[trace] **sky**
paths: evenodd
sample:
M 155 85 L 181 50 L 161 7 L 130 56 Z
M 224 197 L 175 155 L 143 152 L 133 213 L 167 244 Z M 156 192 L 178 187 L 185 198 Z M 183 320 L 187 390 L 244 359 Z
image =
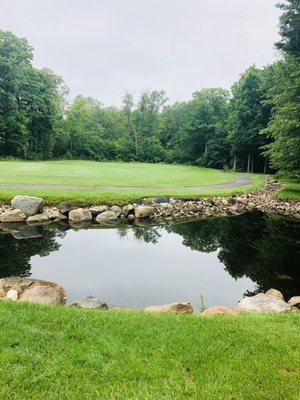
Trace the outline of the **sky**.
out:
M 131 91 L 137 96 L 144 90 L 166 90 L 170 102 L 188 100 L 194 92 L 204 87 L 223 87 L 229 89 L 244 70 L 254 63 L 260 67 L 272 62 L 279 57 L 273 43 L 278 39 L 278 17 L 281 13 L 275 7 L 277 0 L 68 0 L 0 0 L 0 28 L 11 31 L 19 37 L 26 37 L 34 49 L 34 66 L 41 68 L 46 67 L 63 77 L 70 90 L 71 98 L 79 94 L 96 98 L 106 105 L 119 105 L 122 97 L 126 91 Z

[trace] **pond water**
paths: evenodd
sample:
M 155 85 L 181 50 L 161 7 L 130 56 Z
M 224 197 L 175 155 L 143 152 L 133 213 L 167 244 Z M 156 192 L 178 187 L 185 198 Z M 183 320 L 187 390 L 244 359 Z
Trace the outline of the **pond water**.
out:
M 165 226 L 101 228 L 93 225 L 84 229 L 75 229 L 65 224 L 31 228 L 26 226 L 9 227 L 1 225 L 0 234 L 0 277 L 25 276 L 58 282 L 68 291 L 68 303 L 90 295 L 98 297 L 112 304 L 136 307 L 182 301 L 191 301 L 195 307 L 199 307 L 201 294 L 206 306 L 219 305 L 234 306 L 245 295 L 273 287 L 282 291 L 287 298 L 300 293 L 299 241 L 300 237 L 300 222 L 290 219 L 256 212 L 233 217 L 207 219 L 194 222 L 180 223 Z M 25 236 L 35 236 L 25 240 Z

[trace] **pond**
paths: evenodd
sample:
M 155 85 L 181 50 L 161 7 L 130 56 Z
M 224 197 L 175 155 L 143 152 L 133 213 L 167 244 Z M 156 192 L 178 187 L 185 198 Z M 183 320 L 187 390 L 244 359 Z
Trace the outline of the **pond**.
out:
M 82 229 L 76 229 L 65 224 L 36 227 L 21 226 L 13 227 L 1 226 L 0 235 L 0 277 L 15 276 L 27 276 L 56 282 L 62 285 L 68 292 L 68 302 L 79 300 L 89 295 L 98 297 L 112 304 L 140 308 L 150 305 L 162 304 L 179 301 L 191 301 L 197 309 L 202 295 L 206 306 L 219 305 L 234 306 L 245 295 L 273 287 L 282 291 L 287 298 L 300 293 L 299 245 L 300 233 L 300 221 L 255 212 L 232 217 L 207 219 L 191 222 L 146 227 L 134 226 L 103 228 L 92 226 Z

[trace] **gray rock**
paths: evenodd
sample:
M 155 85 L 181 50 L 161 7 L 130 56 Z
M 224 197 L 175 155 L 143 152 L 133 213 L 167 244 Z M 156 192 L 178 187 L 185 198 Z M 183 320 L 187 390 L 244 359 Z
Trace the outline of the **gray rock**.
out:
M 6 211 L 0 214 L 0 222 L 6 223 L 17 222 L 22 222 L 26 219 L 26 215 L 20 210 L 16 209 L 14 210 Z
M 66 215 L 72 210 L 74 206 L 72 201 L 64 201 L 66 202 L 62 202 L 57 206 L 59 207 L 57 207 L 60 212 L 61 213 L 65 215 Z
M 139 219 L 148 218 L 154 214 L 154 207 L 148 206 L 137 206 L 135 209 L 135 217 Z
M 72 306 L 80 308 L 87 308 L 92 309 L 90 308 L 108 309 L 108 305 L 106 303 L 99 299 L 92 296 L 88 296 L 88 297 L 80 301 L 73 303 L 70 304 L 70 306 Z
M 49 215 L 48 217 L 47 213 L 40 213 L 42 214 L 38 214 L 28 217 L 27 219 L 27 223 L 29 224 L 33 224 L 48 221 L 50 220 Z
M 92 214 L 94 218 L 95 217 L 101 213 L 107 210 L 109 208 L 105 205 L 101 205 L 99 206 L 94 206 L 89 208 L 89 210 Z
M 74 223 L 88 222 L 92 220 L 92 215 L 90 211 L 86 209 L 80 208 L 76 209 L 69 212 L 69 220 Z
M 290 306 L 281 299 L 261 293 L 251 297 L 246 297 L 241 300 L 238 305 L 237 308 L 247 311 L 252 312 L 283 312 L 290 311 Z
M 161 204 L 168 203 L 169 201 L 168 197 L 159 196 L 154 198 L 153 197 L 153 201 L 157 204 Z
M 118 217 L 116 213 L 112 211 L 104 211 L 103 213 L 99 214 L 96 218 L 96 222 L 100 224 L 110 223 L 114 223 L 118 221 Z
M 42 212 L 43 206 L 43 199 L 38 197 L 28 196 L 24 196 L 20 195 L 14 197 L 11 202 L 12 207 L 16 209 L 20 210 L 28 217 Z

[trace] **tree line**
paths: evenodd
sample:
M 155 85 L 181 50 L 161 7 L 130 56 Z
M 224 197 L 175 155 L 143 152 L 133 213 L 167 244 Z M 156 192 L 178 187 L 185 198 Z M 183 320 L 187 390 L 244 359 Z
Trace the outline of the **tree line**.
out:
M 195 92 L 190 100 L 169 105 L 165 91 L 144 92 L 137 98 L 131 93 L 125 93 L 120 107 L 108 107 L 93 98 L 78 96 L 68 105 L 68 89 L 63 80 L 48 69 L 37 69 L 32 66 L 33 50 L 25 39 L 16 37 L 12 32 L 0 31 L 0 157 L 15 157 L 29 159 L 76 158 L 104 161 L 109 160 L 184 163 L 202 166 L 256 172 L 278 171 L 292 177 L 300 177 L 300 0 L 288 0 L 278 5 L 283 11 L 279 23 L 281 39 L 276 45 L 282 55 L 280 60 L 261 69 L 254 65 L 247 69 L 229 91 L 221 88 L 206 88 Z

